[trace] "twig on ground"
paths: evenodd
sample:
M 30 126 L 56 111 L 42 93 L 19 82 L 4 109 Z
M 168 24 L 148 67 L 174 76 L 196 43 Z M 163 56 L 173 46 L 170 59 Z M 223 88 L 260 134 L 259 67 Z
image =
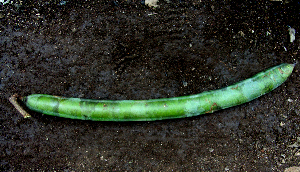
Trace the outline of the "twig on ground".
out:
M 14 106 L 22 115 L 24 118 L 27 118 L 32 116 L 24 110 L 19 104 L 17 101 L 17 97 L 19 97 L 15 94 L 13 95 L 9 98 L 9 100 Z

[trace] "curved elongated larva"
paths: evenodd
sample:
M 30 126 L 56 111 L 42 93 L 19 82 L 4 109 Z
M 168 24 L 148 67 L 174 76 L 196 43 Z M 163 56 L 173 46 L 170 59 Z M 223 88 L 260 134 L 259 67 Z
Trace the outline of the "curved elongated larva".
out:
M 26 97 L 23 100 L 29 109 L 45 114 L 62 117 L 75 119 L 99 121 L 149 121 L 179 118 L 190 117 L 208 113 L 213 113 L 214 111 L 242 104 L 250 101 L 262 95 L 271 91 L 279 86 L 289 77 L 293 70 L 294 66 L 293 64 L 282 64 L 257 74 L 250 78 L 224 88 L 216 90 L 204 92 L 194 95 L 170 98 L 143 100 L 95 100 L 76 98 L 66 98 L 42 94 L 33 94 Z

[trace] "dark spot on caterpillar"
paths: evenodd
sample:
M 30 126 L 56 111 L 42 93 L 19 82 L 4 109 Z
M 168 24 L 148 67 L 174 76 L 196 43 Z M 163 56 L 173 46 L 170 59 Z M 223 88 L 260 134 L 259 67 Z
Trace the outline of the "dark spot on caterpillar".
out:
M 212 113 L 214 109 L 215 110 L 218 109 L 213 107 L 216 106 L 217 107 L 218 106 L 217 103 L 213 103 L 209 111 L 205 112 L 206 113 Z
M 284 71 L 280 68 L 278 68 L 279 72 L 282 74 L 284 74 Z
M 83 114 L 83 116 L 85 120 L 89 119 L 89 117 L 87 115 Z
M 275 85 L 268 85 L 270 86 L 265 86 L 264 89 L 264 93 L 267 93 L 273 90 L 274 86 Z
M 57 100 L 52 99 L 53 103 L 55 103 L 55 105 L 53 107 L 53 112 L 58 113 L 59 113 L 59 101 Z
M 238 84 L 236 87 L 230 88 L 233 90 L 237 89 L 238 88 Z

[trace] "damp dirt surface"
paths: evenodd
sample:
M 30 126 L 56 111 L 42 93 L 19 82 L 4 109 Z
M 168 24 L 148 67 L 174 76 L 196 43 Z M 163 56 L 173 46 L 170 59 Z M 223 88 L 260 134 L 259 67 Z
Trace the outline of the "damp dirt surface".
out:
M 239 171 L 283 171 L 289 167 L 300 166 L 300 113 L 299 20 L 299 2 L 247 1 L 240 2 L 230 1 L 161 1 L 156 8 L 147 6 L 141 1 L 87 1 L 80 2 L 72 1 L 30 1 L 1 5 L 0 12 L 0 48 L 1 52 L 0 115 L 0 171 L 7 171 Z M 187 118 L 149 122 L 101 122 L 74 120 L 44 115 L 26 109 L 33 117 L 24 119 L 8 100 L 11 95 L 25 96 L 36 93 L 93 99 L 113 100 L 152 99 L 189 95 L 225 87 L 250 77 L 259 72 L 282 63 L 298 63 L 288 80 L 273 91 L 248 103 L 223 110 L 210 114 Z M 296 40 L 290 43 L 289 27 L 296 29 Z

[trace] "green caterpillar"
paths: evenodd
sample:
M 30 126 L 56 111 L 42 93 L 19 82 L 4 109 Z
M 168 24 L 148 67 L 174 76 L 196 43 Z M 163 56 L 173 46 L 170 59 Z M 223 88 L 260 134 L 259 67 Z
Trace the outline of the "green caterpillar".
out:
M 76 98 L 66 98 L 42 94 L 33 94 L 23 98 L 24 102 L 29 109 L 45 114 L 67 118 L 75 119 L 99 121 L 149 121 L 189 117 L 196 116 L 202 114 L 209 113 L 213 113 L 214 111 L 242 104 L 250 101 L 262 95 L 271 91 L 283 83 L 291 74 L 295 65 L 293 64 L 282 64 L 257 74 L 253 77 L 221 89 L 209 91 L 194 95 L 170 98 L 143 100 L 95 100 Z

